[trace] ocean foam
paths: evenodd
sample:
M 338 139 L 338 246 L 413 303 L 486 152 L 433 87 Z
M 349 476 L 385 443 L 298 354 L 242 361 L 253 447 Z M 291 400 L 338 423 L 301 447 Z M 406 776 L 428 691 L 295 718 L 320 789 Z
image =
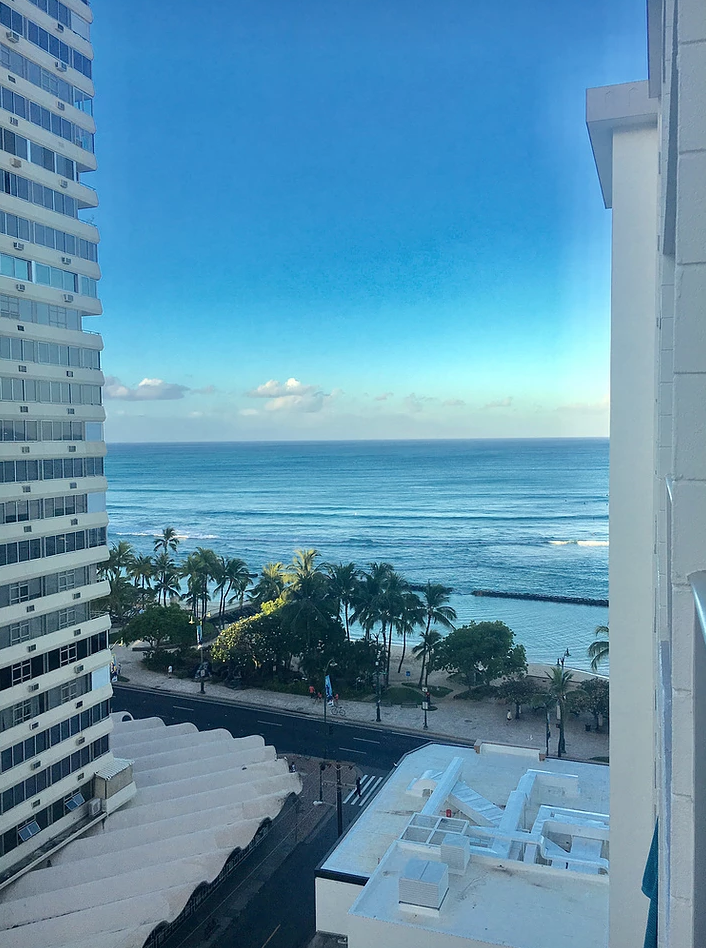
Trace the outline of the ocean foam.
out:
M 585 547 L 609 547 L 609 541 L 599 540 L 555 540 L 553 541 L 549 541 L 550 545 L 560 546 L 571 545 L 575 545 Z

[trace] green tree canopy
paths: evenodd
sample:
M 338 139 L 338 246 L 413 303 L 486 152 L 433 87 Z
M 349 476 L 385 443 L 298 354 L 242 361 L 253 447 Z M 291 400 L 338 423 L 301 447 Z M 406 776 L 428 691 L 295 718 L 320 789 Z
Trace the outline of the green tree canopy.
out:
M 521 675 L 508 678 L 501 685 L 498 691 L 498 697 L 502 700 L 515 705 L 515 719 L 520 717 L 521 706 L 524 704 L 531 704 L 540 689 L 538 684 L 535 679 Z
M 491 622 L 471 622 L 450 633 L 439 647 L 439 667 L 461 674 L 469 688 L 479 684 L 489 684 L 496 680 L 526 671 L 526 658 L 524 646 L 514 644 L 514 635 L 508 626 L 499 621 Z
M 607 717 L 609 713 L 609 684 L 607 680 L 600 678 L 590 678 L 580 683 L 578 687 L 568 697 L 568 703 L 571 710 L 580 711 L 586 711 L 593 714 L 595 729 L 599 730 L 600 716 Z
M 196 634 L 188 614 L 175 604 L 168 606 L 152 605 L 130 620 L 123 630 L 122 637 L 127 644 L 137 641 L 145 641 L 154 652 L 167 647 L 186 648 L 196 644 Z

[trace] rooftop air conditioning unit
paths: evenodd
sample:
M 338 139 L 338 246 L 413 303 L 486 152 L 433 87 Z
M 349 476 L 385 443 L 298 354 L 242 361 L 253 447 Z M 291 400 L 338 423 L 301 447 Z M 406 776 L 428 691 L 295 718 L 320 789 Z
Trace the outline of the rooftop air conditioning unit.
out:
M 68 293 L 63 295 L 63 298 L 65 302 L 71 302 L 74 300 L 74 296 L 71 294 L 69 294 Z
M 21 160 L 16 157 L 12 157 L 10 162 L 12 167 L 19 168 L 23 165 L 22 164 Z
M 58 71 L 62 72 L 66 72 L 68 67 L 67 68 L 67 64 L 61 61 L 57 60 L 56 62 L 55 60 L 55 66 Z
M 24 250 L 25 246 L 23 242 L 18 241 L 14 241 L 13 244 L 14 249 L 21 251 Z
M 13 31 L 8 30 L 6 33 L 6 37 L 9 42 L 16 43 L 20 42 L 20 35 Z
M 102 808 L 102 802 L 100 798 L 94 798 L 88 801 L 88 816 L 95 817 L 101 814 Z

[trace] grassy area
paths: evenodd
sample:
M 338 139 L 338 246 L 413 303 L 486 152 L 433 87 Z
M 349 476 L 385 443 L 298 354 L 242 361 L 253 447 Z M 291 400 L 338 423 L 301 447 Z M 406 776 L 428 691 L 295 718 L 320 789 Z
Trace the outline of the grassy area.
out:
M 457 698 L 455 699 L 478 701 L 485 700 L 488 698 L 495 697 L 497 690 L 493 685 L 479 685 L 457 694 L 453 697 Z
M 417 706 L 421 704 L 422 697 L 418 690 L 413 690 L 402 685 L 403 686 L 392 686 L 386 689 L 382 695 L 381 702 L 384 706 L 399 705 Z

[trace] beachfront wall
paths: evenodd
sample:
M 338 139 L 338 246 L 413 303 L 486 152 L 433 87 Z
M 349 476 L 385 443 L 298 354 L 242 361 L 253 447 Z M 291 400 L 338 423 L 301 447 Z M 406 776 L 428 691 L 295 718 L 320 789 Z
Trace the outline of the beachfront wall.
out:
M 655 819 L 654 628 L 654 589 L 653 574 L 656 381 L 655 377 L 658 160 L 657 106 L 648 96 L 647 82 L 588 90 L 587 117 L 606 207 L 612 208 L 610 492 L 610 557 L 609 561 L 611 730 L 610 737 L 611 793 L 610 945 L 622 948 L 642 948 L 648 903 L 639 889 Z

